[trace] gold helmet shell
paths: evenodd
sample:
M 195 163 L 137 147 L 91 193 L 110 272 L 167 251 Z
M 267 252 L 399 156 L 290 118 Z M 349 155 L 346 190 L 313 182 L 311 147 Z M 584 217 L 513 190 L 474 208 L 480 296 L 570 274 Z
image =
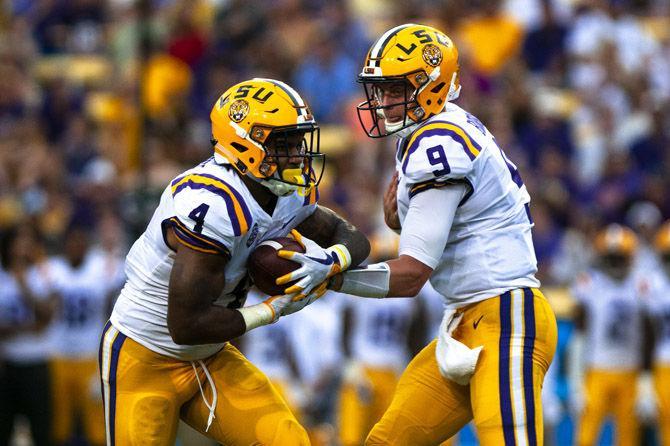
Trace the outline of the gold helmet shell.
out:
M 456 100 L 460 92 L 458 54 L 457 48 L 447 35 L 431 26 L 414 24 L 404 24 L 386 31 L 372 46 L 367 54 L 363 68 L 358 77 L 358 82 L 363 84 L 366 92 L 367 100 L 357 106 L 361 124 L 369 137 L 382 137 L 423 121 L 442 111 L 448 101 Z M 384 119 L 383 107 L 374 90 L 382 83 L 406 82 L 405 115 L 401 125 L 390 126 L 387 122 L 383 130 L 380 125 L 380 118 Z M 372 124 L 367 126 L 361 114 L 368 111 L 372 118 Z
M 662 254 L 670 254 L 670 221 L 666 221 L 658 230 L 655 237 L 654 244 L 656 251 Z
M 307 104 L 293 88 L 278 80 L 259 78 L 255 78 L 234 85 L 224 92 L 213 106 L 210 116 L 212 127 L 212 141 L 217 163 L 230 164 L 241 174 L 251 176 L 268 186 L 268 180 L 302 188 L 310 188 L 318 183 L 312 164 L 313 158 L 322 157 L 319 151 L 319 128 Z M 287 169 L 283 172 L 277 172 L 277 153 L 269 153 L 268 144 L 271 139 L 297 131 L 304 136 L 299 156 L 304 158 L 300 169 Z
M 627 227 L 616 224 L 611 224 L 607 226 L 596 235 L 594 245 L 596 252 L 599 256 L 612 255 L 619 255 L 631 258 L 637 249 L 638 243 L 635 233 Z

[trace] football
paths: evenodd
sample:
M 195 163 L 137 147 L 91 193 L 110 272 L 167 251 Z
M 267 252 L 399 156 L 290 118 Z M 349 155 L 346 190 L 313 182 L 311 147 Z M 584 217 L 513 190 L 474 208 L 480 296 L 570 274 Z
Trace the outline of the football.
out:
M 294 284 L 295 281 L 282 285 L 275 284 L 276 279 L 299 268 L 301 264 L 280 257 L 276 254 L 280 250 L 284 250 L 304 253 L 305 251 L 301 245 L 293 239 L 288 237 L 282 237 L 264 241 L 252 252 L 248 259 L 247 264 L 248 271 L 254 283 L 260 291 L 270 296 L 280 295 L 284 294 L 284 290 Z

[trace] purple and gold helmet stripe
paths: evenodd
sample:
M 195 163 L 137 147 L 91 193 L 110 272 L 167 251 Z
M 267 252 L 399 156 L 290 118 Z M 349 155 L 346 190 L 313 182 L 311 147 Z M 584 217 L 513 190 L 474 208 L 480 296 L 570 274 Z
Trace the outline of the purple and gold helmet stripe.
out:
M 174 196 L 186 188 L 195 189 L 203 189 L 211 192 L 223 198 L 226 205 L 233 229 L 234 235 L 239 236 L 245 234 L 250 228 L 252 221 L 251 214 L 241 195 L 234 188 L 224 181 L 211 175 L 205 174 L 189 174 L 172 183 L 172 194 Z

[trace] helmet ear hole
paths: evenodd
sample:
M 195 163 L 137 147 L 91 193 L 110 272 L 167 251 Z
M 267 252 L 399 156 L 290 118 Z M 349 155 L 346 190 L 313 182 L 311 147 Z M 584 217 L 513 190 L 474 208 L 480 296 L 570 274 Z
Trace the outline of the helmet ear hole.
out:
M 247 151 L 248 149 L 247 147 L 237 142 L 233 142 L 235 141 L 231 142 L 231 146 L 237 150 L 238 152 L 243 153 Z

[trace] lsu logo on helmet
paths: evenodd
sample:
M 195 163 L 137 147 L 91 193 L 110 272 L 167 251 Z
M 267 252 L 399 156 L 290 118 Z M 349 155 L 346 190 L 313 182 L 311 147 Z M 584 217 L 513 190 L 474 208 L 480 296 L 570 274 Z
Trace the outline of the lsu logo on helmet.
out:
M 239 99 L 233 102 L 230 106 L 229 111 L 229 116 L 233 121 L 238 122 L 242 121 L 247 115 L 249 111 L 249 104 L 245 100 Z
M 435 45 L 429 44 L 424 47 L 422 55 L 424 61 L 431 66 L 436 67 L 439 65 L 442 60 L 442 53 L 440 49 Z

